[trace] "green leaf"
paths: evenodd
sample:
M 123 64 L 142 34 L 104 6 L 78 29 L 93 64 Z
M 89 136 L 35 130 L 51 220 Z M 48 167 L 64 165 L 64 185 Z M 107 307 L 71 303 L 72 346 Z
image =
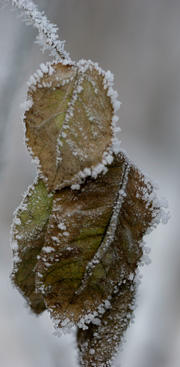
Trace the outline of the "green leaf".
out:
M 43 299 L 40 293 L 36 293 L 35 286 L 35 268 L 37 261 L 37 257 L 40 253 L 43 245 L 48 223 L 52 202 L 52 196 L 48 195 L 47 190 L 43 181 L 41 180 L 32 185 L 16 213 L 12 230 L 11 246 L 12 246 L 14 258 L 14 269 L 12 275 L 12 279 L 15 285 L 17 286 L 28 302 L 32 310 L 37 314 L 42 312 L 45 308 Z

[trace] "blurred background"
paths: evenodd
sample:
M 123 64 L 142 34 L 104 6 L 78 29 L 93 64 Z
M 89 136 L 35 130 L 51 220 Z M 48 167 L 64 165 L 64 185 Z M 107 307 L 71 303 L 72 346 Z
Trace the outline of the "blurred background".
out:
M 171 218 L 166 226 L 161 225 L 146 238 L 147 246 L 151 247 L 151 264 L 140 269 L 143 277 L 139 292 L 138 305 L 135 315 L 135 323 L 131 324 L 126 334 L 126 342 L 123 346 L 123 352 L 119 352 L 114 366 L 131 367 L 180 367 L 180 265 L 179 225 L 180 177 L 179 165 L 180 161 L 180 33 L 180 0 L 56 0 L 36 0 L 40 10 L 45 12 L 50 21 L 58 25 L 60 40 L 66 40 L 66 50 L 70 53 L 73 60 L 88 59 L 98 62 L 104 70 L 110 69 L 115 75 L 115 85 L 122 103 L 119 113 L 119 124 L 122 130 L 120 134 L 122 146 L 134 162 L 154 180 L 160 180 L 159 196 L 164 196 L 168 199 Z M 9 278 L 12 266 L 12 256 L 9 244 L 9 234 L 13 216 L 13 212 L 22 199 L 22 194 L 33 181 L 36 171 L 23 143 L 23 130 L 20 105 L 26 98 L 26 82 L 31 74 L 35 72 L 40 62 L 48 60 L 48 54 L 43 55 L 34 41 L 37 33 L 31 26 L 27 27 L 16 14 L 7 8 L 0 10 L 0 198 L 0 366 L 5 367 L 78 367 L 74 333 L 58 338 L 52 335 L 53 328 L 47 312 L 38 318 L 30 314 L 21 295 L 11 286 Z

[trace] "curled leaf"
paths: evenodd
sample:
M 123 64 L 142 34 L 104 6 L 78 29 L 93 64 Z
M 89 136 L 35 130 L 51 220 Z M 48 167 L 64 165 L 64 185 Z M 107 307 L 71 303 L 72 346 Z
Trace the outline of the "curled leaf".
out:
M 115 107 L 112 101 L 112 88 L 108 90 L 108 83 L 105 77 L 105 73 L 93 63 L 83 61 L 76 64 L 69 65 L 55 64 L 43 74 L 41 72 L 35 87 L 33 86 L 29 92 L 28 97 L 32 102 L 32 106 L 26 113 L 25 120 L 27 145 L 38 163 L 41 174 L 49 190 L 57 190 L 69 185 L 76 184 L 91 171 L 92 167 L 97 167 L 105 158 L 112 144 L 113 134 L 112 122 Z

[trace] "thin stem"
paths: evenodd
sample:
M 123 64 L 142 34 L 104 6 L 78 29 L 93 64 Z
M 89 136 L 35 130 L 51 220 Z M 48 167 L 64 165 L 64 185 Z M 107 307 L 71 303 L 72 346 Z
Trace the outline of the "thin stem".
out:
M 6 0 L 6 3 L 9 2 L 15 7 L 21 10 L 25 17 L 25 21 L 32 24 L 36 28 L 37 28 L 39 33 L 35 41 L 42 46 L 42 50 L 49 49 L 50 51 L 50 55 L 55 57 L 56 60 L 69 60 L 70 62 L 70 57 L 68 53 L 64 49 L 64 45 L 65 41 L 60 41 L 57 34 L 58 28 L 55 24 L 51 24 L 44 13 L 39 11 L 37 6 L 30 0 Z

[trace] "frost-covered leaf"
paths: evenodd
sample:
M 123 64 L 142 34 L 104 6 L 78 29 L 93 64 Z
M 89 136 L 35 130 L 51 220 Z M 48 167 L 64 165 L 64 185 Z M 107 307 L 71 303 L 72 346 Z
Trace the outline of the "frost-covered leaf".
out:
M 122 339 L 131 319 L 133 313 L 135 290 L 132 281 L 128 281 L 124 280 L 117 290 L 117 293 L 113 294 L 111 300 L 109 308 L 102 307 L 100 318 L 96 320 L 96 324 L 92 322 L 86 330 L 78 329 L 79 362 L 82 367 L 111 367 L 112 363 Z
M 138 264 L 143 254 L 142 243 L 142 237 L 155 221 L 160 214 L 159 204 L 150 181 L 128 159 L 122 152 L 115 156 L 106 173 L 100 175 L 95 179 L 89 177 L 76 191 L 66 187 L 49 195 L 43 180 L 39 179 L 29 190 L 15 217 L 12 234 L 12 243 L 15 263 L 12 279 L 28 301 L 33 311 L 40 314 L 46 307 L 49 311 L 58 330 L 62 328 L 68 329 L 75 325 L 82 329 L 78 332 L 81 364 L 85 367 L 109 366 L 122 338 L 124 332 L 129 322 L 134 294 L 134 279 L 136 275 Z
M 102 161 L 107 164 L 106 158 L 112 148 L 112 144 L 114 137 L 114 132 L 113 127 L 115 124 L 114 113 L 119 106 L 111 86 L 112 82 L 110 74 L 104 72 L 95 64 L 91 62 L 82 61 L 71 65 L 55 64 L 48 68 L 45 66 L 36 74 L 36 78 L 32 79 L 32 83 L 28 94 L 28 98 L 32 103 L 32 107 L 27 111 L 25 116 L 26 134 L 26 141 L 29 148 L 38 163 L 39 169 L 46 184 L 49 190 L 56 190 L 66 186 L 79 183 L 79 180 L 92 173 L 92 169 L 97 170 L 103 170 L 103 166 Z
M 33 311 L 38 314 L 45 309 L 44 301 L 40 293 L 36 293 L 35 288 L 35 268 L 37 261 L 37 257 L 40 253 L 43 245 L 52 204 L 52 196 L 48 196 L 47 190 L 43 181 L 39 179 L 29 190 L 22 203 L 16 212 L 12 231 L 11 246 L 13 250 L 14 260 L 14 268 L 12 276 L 13 281 L 27 300 Z
M 69 188 L 65 188 L 54 195 L 53 205 L 44 245 L 36 269 L 37 273 L 36 284 L 38 291 L 42 293 L 49 310 L 58 327 L 70 327 L 75 323 L 84 328 L 98 315 L 99 309 L 124 279 L 128 279 L 136 270 L 138 262 L 142 255 L 141 239 L 143 235 L 152 222 L 153 216 L 157 215 L 159 208 L 154 206 L 151 198 L 152 188 L 148 181 L 145 185 L 143 175 L 121 154 L 116 157 L 105 175 L 101 175 L 95 180 L 89 178 L 79 191 L 73 191 Z

